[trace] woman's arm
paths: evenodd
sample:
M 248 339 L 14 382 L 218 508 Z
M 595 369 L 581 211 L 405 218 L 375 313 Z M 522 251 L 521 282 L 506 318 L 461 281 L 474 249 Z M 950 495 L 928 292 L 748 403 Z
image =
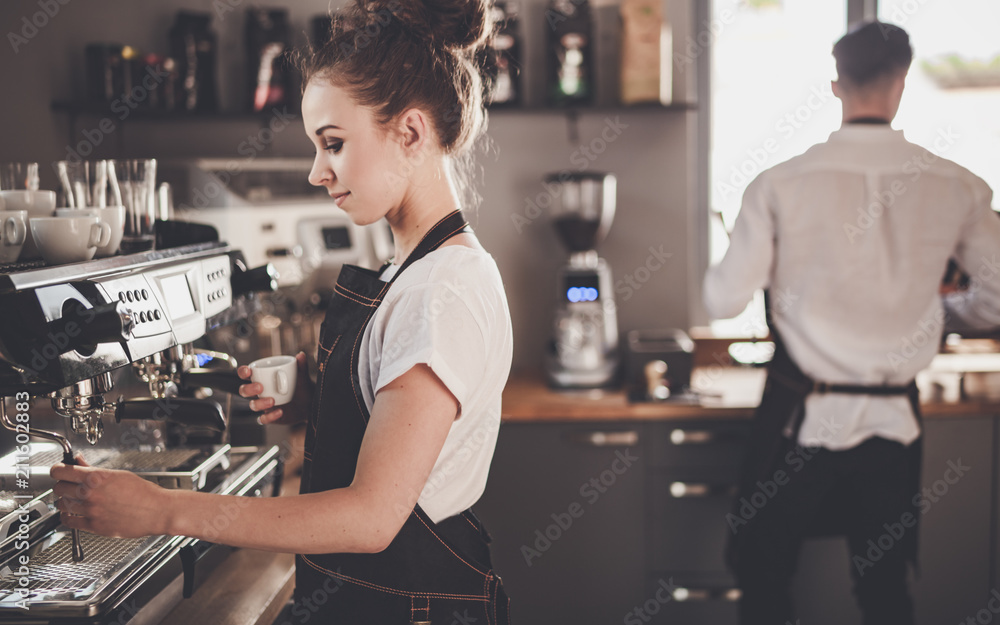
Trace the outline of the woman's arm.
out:
M 233 546 L 292 553 L 378 552 L 387 547 L 412 511 L 438 457 L 460 406 L 456 399 L 427 365 L 417 365 L 382 389 L 376 397 L 361 448 L 354 482 L 348 487 L 325 492 L 277 498 L 253 498 L 164 489 L 128 472 L 56 464 L 51 470 L 60 509 L 66 526 L 109 536 L 182 535 Z

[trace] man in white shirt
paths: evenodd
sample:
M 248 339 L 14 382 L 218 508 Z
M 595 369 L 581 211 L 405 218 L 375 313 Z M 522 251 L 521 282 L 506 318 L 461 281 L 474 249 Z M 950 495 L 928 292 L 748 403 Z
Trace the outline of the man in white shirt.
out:
M 711 317 L 726 318 L 740 313 L 758 288 L 768 289 L 770 327 L 777 346 L 765 393 L 756 416 L 739 496 L 728 519 L 732 532 L 729 556 L 742 591 L 741 623 L 757 625 L 784 625 L 793 620 L 789 588 L 802 538 L 812 535 L 846 534 L 851 553 L 851 574 L 866 623 L 913 624 L 913 609 L 907 582 L 907 563 L 916 561 L 921 426 L 914 379 L 938 351 L 944 329 L 1000 327 L 1000 220 L 990 207 L 992 193 L 985 182 L 958 165 L 909 142 L 889 125 L 898 108 L 912 55 L 907 33 L 896 26 L 872 21 L 849 31 L 834 47 L 838 76 L 832 87 L 843 106 L 843 125 L 827 141 L 761 174 L 747 189 L 725 258 L 705 275 L 705 304 Z M 938 286 L 951 258 L 973 279 L 969 290 L 942 298 Z M 870 557 L 869 541 L 893 544 L 875 561 Z

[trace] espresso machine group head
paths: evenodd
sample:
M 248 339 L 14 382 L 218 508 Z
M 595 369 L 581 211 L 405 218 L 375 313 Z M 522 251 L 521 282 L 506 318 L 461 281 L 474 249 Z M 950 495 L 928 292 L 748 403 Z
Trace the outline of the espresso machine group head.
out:
M 558 272 L 556 281 L 557 305 L 553 328 L 553 336 L 546 358 L 546 370 L 551 384 L 558 387 L 598 387 L 606 385 L 614 379 L 618 364 L 618 327 L 611 272 L 607 262 L 598 255 L 595 248 L 606 236 L 614 216 L 616 204 L 616 177 L 611 173 L 591 172 L 569 173 L 563 172 L 546 177 L 547 187 L 556 190 L 549 210 L 554 227 L 571 256 Z

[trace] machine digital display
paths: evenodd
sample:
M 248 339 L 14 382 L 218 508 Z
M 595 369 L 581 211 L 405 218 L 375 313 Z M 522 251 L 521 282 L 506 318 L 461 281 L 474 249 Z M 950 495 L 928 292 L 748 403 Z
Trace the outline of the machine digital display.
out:
M 576 275 L 572 276 L 567 276 L 565 280 L 566 294 L 567 301 L 572 303 L 596 301 L 599 297 L 599 279 L 597 275 Z
M 162 290 L 166 306 L 171 319 L 179 319 L 195 313 L 195 309 L 190 289 L 185 275 L 185 273 L 160 279 L 160 286 Z
M 350 233 L 348 228 L 344 226 L 338 227 L 326 227 L 322 228 L 322 234 L 324 245 L 327 250 L 333 250 L 348 249 L 352 247 Z

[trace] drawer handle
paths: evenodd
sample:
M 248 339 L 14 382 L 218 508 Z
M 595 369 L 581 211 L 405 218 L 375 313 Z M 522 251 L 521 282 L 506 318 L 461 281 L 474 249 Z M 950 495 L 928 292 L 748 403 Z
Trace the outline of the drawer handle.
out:
M 670 484 L 669 489 L 671 496 L 677 499 L 686 498 L 696 498 L 714 496 L 731 496 L 736 494 L 736 487 L 731 485 L 715 485 L 704 483 L 687 482 L 675 481 Z
M 609 432 L 599 431 L 588 432 L 576 434 L 571 436 L 571 440 L 578 443 L 594 447 L 636 446 L 639 441 L 639 435 L 637 431 L 630 430 L 628 431 L 613 431 Z
M 708 430 L 689 430 L 678 428 L 671 431 L 670 438 L 671 442 L 676 445 L 705 444 L 715 442 L 719 436 Z
M 737 588 L 698 588 L 676 587 L 672 591 L 673 600 L 687 602 L 698 602 L 721 601 L 734 602 L 739 600 L 741 596 L 741 591 Z

